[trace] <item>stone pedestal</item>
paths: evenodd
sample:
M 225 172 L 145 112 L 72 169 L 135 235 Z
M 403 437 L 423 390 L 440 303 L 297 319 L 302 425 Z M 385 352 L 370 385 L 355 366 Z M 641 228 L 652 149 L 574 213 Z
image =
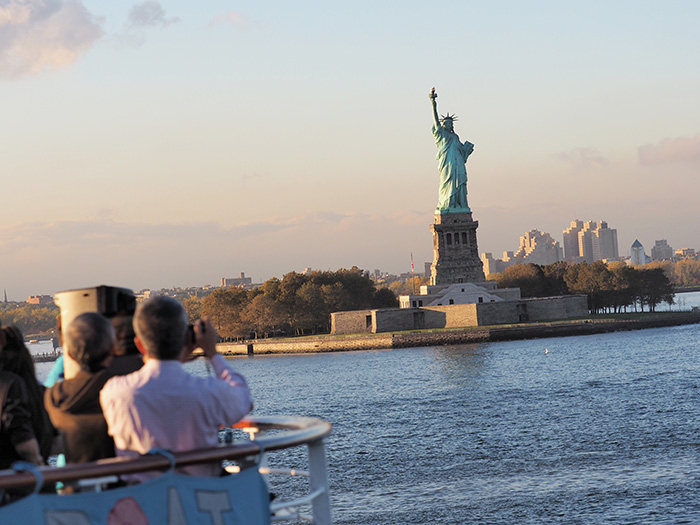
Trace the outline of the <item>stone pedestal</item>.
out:
M 478 226 L 478 221 L 473 221 L 471 213 L 451 213 L 449 214 L 435 214 L 435 222 L 430 228 L 433 235 L 433 244 L 434 258 L 431 268 L 430 285 L 452 284 L 466 282 L 485 282 L 483 267 L 478 251 L 476 231 Z

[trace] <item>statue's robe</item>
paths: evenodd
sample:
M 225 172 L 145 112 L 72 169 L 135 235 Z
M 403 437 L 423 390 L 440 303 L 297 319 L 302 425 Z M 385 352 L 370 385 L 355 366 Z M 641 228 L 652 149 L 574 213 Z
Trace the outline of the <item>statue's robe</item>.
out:
M 447 131 L 441 124 L 437 128 L 434 124 L 432 129 L 438 150 L 436 158 L 439 162 L 440 181 L 439 200 L 435 212 L 470 212 L 467 201 L 467 180 L 466 163 L 468 156 L 473 152 L 474 144 L 467 142 L 461 143 L 459 137 L 456 133 Z

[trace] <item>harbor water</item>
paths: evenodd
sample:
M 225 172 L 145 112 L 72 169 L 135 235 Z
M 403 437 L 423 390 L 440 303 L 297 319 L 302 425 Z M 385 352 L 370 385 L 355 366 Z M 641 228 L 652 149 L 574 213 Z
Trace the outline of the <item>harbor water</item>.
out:
M 689 325 L 628 332 L 472 345 L 304 355 L 239 357 L 230 359 L 233 366 L 247 377 L 254 395 L 257 415 L 283 414 L 324 417 L 335 425 L 327 446 L 334 524 L 496 523 L 699 523 L 700 519 L 700 325 Z M 204 359 L 188 364 L 194 374 L 209 374 Z M 38 363 L 38 376 L 43 377 L 51 364 Z
M 599 335 L 467 346 L 234 359 L 234 365 L 248 377 L 256 399 L 256 413 L 310 415 L 329 419 L 335 426 L 327 447 L 335 524 L 483 523 L 700 523 L 700 326 L 686 326 Z M 202 360 L 195 365 L 200 373 L 206 373 Z

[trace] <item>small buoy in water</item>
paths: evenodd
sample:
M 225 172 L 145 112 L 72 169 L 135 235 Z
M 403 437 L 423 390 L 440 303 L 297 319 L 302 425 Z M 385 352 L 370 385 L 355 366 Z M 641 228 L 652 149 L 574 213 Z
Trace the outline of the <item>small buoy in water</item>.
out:
M 548 354 L 549 352 L 547 348 L 545 350 L 545 354 Z

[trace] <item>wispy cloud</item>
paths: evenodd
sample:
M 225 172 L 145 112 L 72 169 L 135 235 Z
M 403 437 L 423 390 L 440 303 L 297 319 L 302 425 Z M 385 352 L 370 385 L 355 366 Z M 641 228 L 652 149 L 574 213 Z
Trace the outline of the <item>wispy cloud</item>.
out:
M 144 44 L 147 38 L 149 31 L 155 29 L 164 29 L 181 21 L 180 17 L 169 16 L 161 5 L 157 2 L 153 0 L 147 0 L 143 2 L 135 4 L 130 9 L 125 27 L 122 33 L 114 35 L 115 40 L 118 42 L 138 47 Z
M 565 162 L 571 166 L 576 173 L 583 172 L 588 172 L 600 169 L 606 167 L 609 163 L 607 159 L 598 151 L 593 148 L 587 147 L 585 148 L 577 148 L 564 152 L 560 152 L 554 156 L 559 160 Z
M 128 22 L 131 26 L 138 27 L 159 27 L 164 28 L 181 20 L 176 17 L 171 17 L 167 16 L 165 11 L 158 2 L 151 0 L 147 0 L 133 6 L 128 14 Z
M 8 78 L 19 77 L 38 73 L 45 70 L 65 68 L 75 62 L 82 54 L 86 53 L 103 34 L 101 26 L 102 20 L 94 15 L 79 1 L 43 0 L 9 0 L 0 5 L 0 75 Z
M 652 165 L 679 162 L 696 162 L 700 161 L 700 133 L 692 137 L 666 138 L 654 145 L 650 144 L 641 146 L 638 151 L 639 162 L 643 165 Z
M 210 23 L 208 27 L 214 27 L 224 25 L 230 25 L 239 28 L 250 28 L 253 24 L 250 18 L 238 11 L 229 10 L 215 16 Z

